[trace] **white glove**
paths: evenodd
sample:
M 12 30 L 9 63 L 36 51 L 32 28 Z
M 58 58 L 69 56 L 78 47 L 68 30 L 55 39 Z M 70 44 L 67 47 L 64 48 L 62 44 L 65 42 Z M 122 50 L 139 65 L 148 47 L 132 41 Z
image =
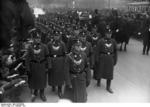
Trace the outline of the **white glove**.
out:
M 141 32 L 138 32 L 138 35 L 141 35 Z
M 119 29 L 117 29 L 116 32 L 119 32 Z
M 14 74 L 12 75 L 7 77 L 8 79 L 13 78 L 19 75 L 20 74 Z
M 18 69 L 23 63 L 19 63 L 21 64 L 17 64 L 19 65 L 15 68 L 14 69 L 16 72 Z
M 25 83 L 25 80 L 20 81 L 19 83 L 15 84 L 15 88 L 16 87 L 20 85 Z

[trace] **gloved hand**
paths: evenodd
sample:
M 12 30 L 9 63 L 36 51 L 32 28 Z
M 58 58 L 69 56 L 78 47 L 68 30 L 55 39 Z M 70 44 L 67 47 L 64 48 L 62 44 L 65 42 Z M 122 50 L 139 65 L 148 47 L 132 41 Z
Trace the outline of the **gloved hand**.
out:
M 49 69 L 46 69 L 46 73 L 47 73 L 51 72 L 51 68 L 47 68 Z
M 27 76 L 30 77 L 31 77 L 31 72 L 29 71 L 25 71 L 27 72 Z
M 0 94 L 2 95 L 4 92 L 4 88 L 2 86 L 0 89 Z
M 94 72 L 94 70 L 92 69 L 89 70 L 92 72 Z
M 86 81 L 86 87 L 88 87 L 90 85 L 90 81 Z
M 67 88 L 72 89 L 72 85 L 66 85 Z

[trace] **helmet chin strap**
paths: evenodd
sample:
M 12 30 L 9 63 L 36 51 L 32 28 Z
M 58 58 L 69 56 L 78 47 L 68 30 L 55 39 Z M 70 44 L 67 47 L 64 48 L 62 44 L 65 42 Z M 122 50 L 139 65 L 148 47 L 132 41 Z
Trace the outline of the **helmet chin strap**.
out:
M 39 45 L 41 43 L 38 41 L 34 41 L 35 44 Z
M 111 37 L 105 36 L 106 39 L 111 39 Z
M 74 52 L 73 50 L 73 54 L 79 54 L 79 51 L 75 50 Z
M 79 55 L 81 51 L 82 50 L 75 50 L 74 49 L 73 54 Z
M 83 46 L 85 45 L 86 41 L 87 40 L 80 40 Z
M 41 49 L 37 49 L 39 50 L 34 50 L 34 54 L 39 54 L 41 51 Z

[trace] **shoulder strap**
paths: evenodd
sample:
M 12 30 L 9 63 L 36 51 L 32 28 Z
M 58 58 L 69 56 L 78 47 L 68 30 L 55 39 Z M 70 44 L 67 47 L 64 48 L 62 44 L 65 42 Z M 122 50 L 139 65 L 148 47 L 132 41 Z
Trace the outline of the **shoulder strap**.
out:
M 68 54 L 68 57 L 73 61 L 74 60 L 71 55 L 72 53 L 72 52 Z

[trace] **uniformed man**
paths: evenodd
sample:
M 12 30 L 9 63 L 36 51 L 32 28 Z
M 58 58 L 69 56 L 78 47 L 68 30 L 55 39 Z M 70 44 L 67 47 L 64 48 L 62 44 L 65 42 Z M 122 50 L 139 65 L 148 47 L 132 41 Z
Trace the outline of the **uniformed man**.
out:
M 72 35 L 70 31 L 64 30 L 62 36 L 62 41 L 67 45 L 68 42 Z
M 103 38 L 105 35 L 105 29 L 107 25 L 107 22 L 103 19 L 105 18 L 101 18 L 101 20 L 100 20 L 97 28 L 98 30 L 96 31 L 102 35 Z
M 6 80 L 6 79 L 10 72 L 9 71 L 8 65 L 7 61 L 8 55 L 3 55 L 2 57 L 1 55 L 0 69 L 0 98 L 1 96 L 0 101 L 3 101 L 4 96 L 4 92 L 5 90 L 4 89 L 5 85 L 9 84 L 8 83 Z
M 92 27 L 92 31 L 87 37 L 87 41 L 89 41 L 92 45 L 92 47 L 95 47 L 97 45 L 97 41 L 101 38 L 102 38 L 102 35 L 101 34 L 97 32 L 97 28 L 96 25 L 93 29 Z
M 84 51 L 88 59 L 90 66 L 90 68 L 93 68 L 93 64 L 92 60 L 93 56 L 92 58 L 93 52 L 92 46 L 90 42 L 88 42 L 86 38 L 87 38 L 86 35 L 87 37 L 86 32 L 82 31 L 83 32 L 80 32 L 79 38 L 82 45 L 81 46 L 81 50 L 83 53 Z
M 65 63 L 66 64 L 65 66 L 65 70 L 67 71 L 66 75 L 67 73 L 66 80 L 66 85 L 70 87 L 66 87 L 65 94 L 64 92 L 64 97 L 68 97 L 74 102 L 86 102 L 87 100 L 87 96 L 86 87 L 89 86 L 91 77 L 90 69 L 88 60 L 85 53 L 81 51 L 81 44 L 79 41 L 73 45 L 72 48 L 71 53 L 67 55 Z M 67 92 L 70 91 L 70 93 Z M 68 94 L 70 95 L 67 95 Z
M 40 91 L 40 98 L 44 101 L 46 101 L 47 100 L 45 94 L 44 95 L 44 90 L 46 87 L 47 81 L 46 76 L 47 78 L 47 72 L 49 68 L 50 70 L 51 66 L 48 56 L 49 54 L 47 46 L 41 43 L 41 38 L 39 34 L 35 31 L 34 40 L 33 44 L 30 46 L 29 47 L 27 52 L 26 61 L 26 66 L 28 73 L 29 81 L 28 79 L 29 83 L 29 87 L 32 91 L 33 89 L 32 97 L 31 101 L 34 102 L 38 94 L 38 91 Z
M 51 57 L 52 67 L 49 73 L 48 74 L 48 83 L 51 87 L 52 85 L 52 91 L 56 91 L 55 90 L 56 85 L 58 88 L 58 95 L 61 99 L 62 95 L 62 85 L 63 85 L 65 80 L 64 75 L 65 71 L 64 70 L 64 61 L 66 60 L 64 60 L 66 52 L 66 47 L 64 42 L 62 42 L 61 37 L 61 36 L 57 30 L 54 35 L 54 39 L 53 41 L 48 43 L 49 56 Z
M 92 26 L 96 25 L 97 27 L 99 23 L 99 14 L 97 9 L 94 10 L 94 15 L 92 19 Z
M 75 27 L 74 25 L 74 29 L 73 34 L 68 40 L 67 47 L 68 54 L 70 52 L 72 47 L 74 44 L 75 43 L 79 40 L 79 36 L 78 38 L 80 31 L 80 30 L 77 26 Z
M 111 80 L 113 79 L 113 75 L 114 65 L 116 65 L 117 61 L 117 45 L 115 41 L 116 40 L 111 39 L 111 35 L 112 35 L 110 30 L 106 32 L 106 36 L 98 41 L 96 52 L 96 57 L 97 69 L 95 75 L 96 76 L 94 76 L 97 81 L 97 86 L 100 86 L 100 82 L 102 78 L 107 80 L 107 86 L 106 88 L 108 92 L 113 93 L 113 92 L 110 86 L 111 86 Z
M 150 25 L 146 26 L 145 27 L 145 28 L 143 32 L 143 55 L 147 54 L 148 55 L 149 54 L 150 44 Z
M 97 28 L 93 28 L 88 40 L 92 44 L 92 48 L 93 48 L 92 63 L 93 63 L 93 70 L 95 74 L 96 68 L 97 67 L 96 64 L 98 64 L 96 63 L 96 47 L 97 47 L 97 43 L 102 37 L 100 33 L 97 32 Z M 95 75 L 94 75 L 95 76 Z M 95 77 L 94 77 L 95 78 Z

